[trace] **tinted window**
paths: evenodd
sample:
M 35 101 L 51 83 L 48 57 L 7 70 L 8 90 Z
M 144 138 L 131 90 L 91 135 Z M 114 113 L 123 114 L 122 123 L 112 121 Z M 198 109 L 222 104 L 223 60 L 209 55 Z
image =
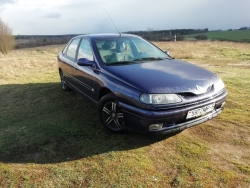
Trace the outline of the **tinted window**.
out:
M 78 54 L 78 59 L 83 58 L 87 58 L 89 60 L 93 61 L 93 58 L 92 49 L 89 41 L 85 39 L 82 39 L 79 49 Z
M 69 46 L 66 53 L 67 56 L 73 59 L 75 59 L 76 52 L 78 44 L 79 44 L 80 39 L 78 38 L 79 39 L 74 39 Z

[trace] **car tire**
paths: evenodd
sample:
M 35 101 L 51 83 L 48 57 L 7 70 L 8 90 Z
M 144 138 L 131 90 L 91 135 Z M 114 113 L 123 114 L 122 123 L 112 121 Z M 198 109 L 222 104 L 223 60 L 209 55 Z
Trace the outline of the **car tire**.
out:
M 99 116 L 101 122 L 105 128 L 112 132 L 117 133 L 121 133 L 125 132 L 126 128 L 125 129 L 124 123 L 123 114 L 118 102 L 116 98 L 113 93 L 108 93 L 108 94 L 102 97 L 100 101 L 98 106 Z
M 61 84 L 62 90 L 66 91 L 70 91 L 70 89 L 68 85 L 67 84 L 67 80 L 66 82 L 65 77 L 62 71 L 60 71 L 59 74 L 60 74 Z

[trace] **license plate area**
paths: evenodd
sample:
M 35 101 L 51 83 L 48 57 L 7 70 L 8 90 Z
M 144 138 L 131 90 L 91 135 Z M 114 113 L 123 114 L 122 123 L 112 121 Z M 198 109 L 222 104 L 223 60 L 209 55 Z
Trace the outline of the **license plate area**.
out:
M 201 116 L 202 116 L 214 110 L 215 103 L 208 105 L 203 107 L 188 111 L 186 118 L 187 119 L 195 118 Z

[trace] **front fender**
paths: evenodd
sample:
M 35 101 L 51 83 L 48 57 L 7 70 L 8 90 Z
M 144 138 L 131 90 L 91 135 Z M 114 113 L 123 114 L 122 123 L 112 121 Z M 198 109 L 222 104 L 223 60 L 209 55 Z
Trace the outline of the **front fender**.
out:
M 129 105 L 134 106 L 138 108 L 145 108 L 145 105 L 139 101 L 139 98 L 142 93 L 142 92 L 110 76 L 101 72 L 100 71 L 96 78 L 97 80 L 97 93 L 99 94 L 102 89 L 105 88 L 109 89 L 110 91 L 114 93 L 117 98 L 119 102 L 125 103 Z

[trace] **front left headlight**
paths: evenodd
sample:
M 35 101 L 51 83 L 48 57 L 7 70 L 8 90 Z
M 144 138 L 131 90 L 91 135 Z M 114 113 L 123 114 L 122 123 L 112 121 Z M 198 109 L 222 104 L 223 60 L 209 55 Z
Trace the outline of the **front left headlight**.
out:
M 145 104 L 170 104 L 182 102 L 181 98 L 178 95 L 174 94 L 145 94 L 145 93 L 140 96 L 140 101 Z
M 218 92 L 225 88 L 225 86 L 222 80 L 220 78 L 219 81 L 214 84 L 214 89 L 217 93 Z

